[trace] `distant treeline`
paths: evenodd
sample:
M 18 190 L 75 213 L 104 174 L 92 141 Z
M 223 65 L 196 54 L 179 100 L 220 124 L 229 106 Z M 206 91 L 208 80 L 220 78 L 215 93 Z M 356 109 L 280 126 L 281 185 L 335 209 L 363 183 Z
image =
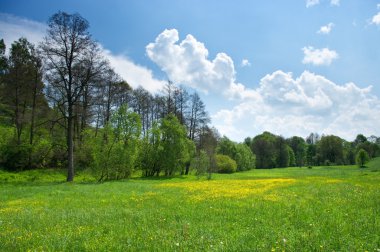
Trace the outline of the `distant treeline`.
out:
M 355 156 L 361 148 L 371 157 L 379 156 L 379 138 L 373 137 L 367 138 L 361 135 L 352 143 L 335 136 L 319 136 L 313 133 L 305 140 L 299 137 L 287 139 L 267 132 L 241 143 L 232 142 L 226 137 L 220 137 L 216 129 L 210 126 L 210 120 L 204 104 L 196 92 L 190 93 L 185 89 L 168 81 L 160 94 L 152 94 L 141 87 L 134 89 L 114 71 L 103 55 L 99 46 L 88 33 L 89 23 L 78 14 L 69 14 L 59 11 L 49 19 L 47 36 L 39 45 L 34 45 L 24 38 L 14 41 L 7 54 L 4 41 L 0 39 L 0 167 L 14 171 L 47 167 L 67 167 L 67 181 L 73 181 L 75 173 L 75 169 L 90 169 L 100 181 L 105 180 L 128 178 L 134 171 L 141 170 L 144 176 L 187 174 L 193 169 L 197 175 L 208 174 L 215 172 L 230 172 L 248 170 L 254 168 L 266 168 L 309 165 L 348 164 L 355 164 Z
M 380 155 L 380 138 L 375 136 L 366 137 L 361 134 L 357 135 L 356 139 L 352 142 L 347 141 L 337 136 L 331 135 L 324 135 L 320 136 L 316 133 L 311 133 L 306 139 L 296 136 L 286 139 L 281 136 L 277 136 L 269 132 L 265 132 L 253 138 L 246 138 L 245 142 L 252 150 L 256 157 L 256 168 L 271 168 L 280 167 L 297 166 L 342 165 L 351 165 L 356 163 L 357 155 L 361 149 L 368 155 L 368 158 L 373 158 Z

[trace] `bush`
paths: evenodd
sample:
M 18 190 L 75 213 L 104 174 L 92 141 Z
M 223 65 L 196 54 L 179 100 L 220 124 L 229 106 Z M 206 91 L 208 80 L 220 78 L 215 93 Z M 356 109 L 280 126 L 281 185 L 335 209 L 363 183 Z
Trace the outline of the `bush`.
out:
M 228 156 L 219 154 L 217 155 L 216 156 L 216 163 L 217 169 L 219 173 L 232 173 L 236 172 L 237 168 L 237 166 L 236 161 L 235 161 Z
M 8 144 L 10 145 L 2 146 L 1 153 L 2 156 L 0 165 L 4 167 L 6 170 L 13 171 L 20 171 L 24 169 L 28 166 L 29 161 L 30 145 L 26 144 L 16 145 L 18 144 Z

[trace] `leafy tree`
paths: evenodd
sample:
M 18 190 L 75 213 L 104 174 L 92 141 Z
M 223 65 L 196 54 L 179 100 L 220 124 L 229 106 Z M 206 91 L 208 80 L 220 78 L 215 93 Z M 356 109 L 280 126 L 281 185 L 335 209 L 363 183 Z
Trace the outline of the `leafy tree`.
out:
M 317 153 L 317 148 L 315 144 L 308 144 L 306 148 L 306 161 L 308 166 L 317 165 L 317 161 L 316 157 Z
M 289 149 L 287 144 L 284 138 L 280 136 L 277 136 L 275 142 L 275 149 L 276 163 L 276 167 L 288 167 L 289 165 Z
M 343 162 L 343 140 L 340 138 L 336 136 L 332 135 L 328 136 L 323 136 L 317 145 L 317 151 L 323 161 L 324 162 L 330 164 L 342 164 Z
M 191 169 L 196 171 L 195 172 L 195 173 L 198 178 L 203 175 L 209 170 L 210 162 L 210 161 L 207 154 L 204 150 L 200 150 L 196 156 L 195 156 L 191 162 Z
M 292 167 L 296 166 L 296 159 L 293 149 L 291 147 L 287 146 L 288 150 L 289 162 L 289 166 Z
M 242 171 L 251 169 L 255 167 L 255 161 L 254 156 L 250 148 L 245 144 L 238 144 L 232 141 L 225 136 L 220 139 L 216 151 L 219 154 L 226 155 L 236 161 L 237 165 L 237 169 L 238 171 Z
M 276 166 L 275 147 L 275 143 L 276 139 L 275 135 L 272 134 L 268 132 L 265 132 L 260 135 L 258 135 L 252 139 L 251 145 L 252 151 L 256 156 L 256 168 L 272 168 Z
M 92 138 L 93 140 L 88 142 L 93 148 L 93 167 L 99 181 L 120 179 L 127 178 L 131 175 L 137 163 L 140 147 L 139 137 L 141 133 L 141 123 L 139 115 L 128 110 L 127 106 L 121 106 L 112 117 L 110 123 L 104 129 L 103 137 Z
M 255 168 L 255 157 L 252 152 L 250 148 L 245 144 L 243 143 L 238 143 L 240 144 L 236 144 L 236 147 L 237 153 L 234 160 L 236 161 L 237 165 L 237 170 L 240 171 L 244 171 L 249 170 Z
M 142 151 L 139 158 L 140 168 L 143 172 L 143 175 L 148 176 L 155 176 L 153 175 L 159 176 L 161 171 L 160 162 L 161 155 L 163 154 L 163 148 L 161 139 L 162 135 L 159 123 L 153 123 L 153 125 L 147 133 L 142 142 Z
M 237 166 L 236 162 L 228 156 L 226 155 L 217 154 L 216 157 L 216 166 L 219 173 L 232 173 L 236 172 Z
M 366 164 L 369 160 L 369 156 L 367 152 L 363 149 L 360 149 L 357 154 L 356 157 L 356 164 L 360 167 L 365 167 L 365 162 Z
M 304 165 L 306 157 L 306 143 L 304 139 L 300 137 L 296 136 L 294 136 L 287 140 L 288 145 L 292 148 L 295 160 L 295 165 L 301 167 Z
M 186 136 L 186 131 L 184 127 L 180 123 L 176 117 L 172 114 L 170 114 L 162 120 L 161 126 L 162 138 L 161 137 L 162 145 L 162 149 L 161 164 L 167 176 L 173 175 L 175 171 L 179 171 L 185 165 L 183 160 L 187 159 L 186 155 L 188 155 L 188 144 Z

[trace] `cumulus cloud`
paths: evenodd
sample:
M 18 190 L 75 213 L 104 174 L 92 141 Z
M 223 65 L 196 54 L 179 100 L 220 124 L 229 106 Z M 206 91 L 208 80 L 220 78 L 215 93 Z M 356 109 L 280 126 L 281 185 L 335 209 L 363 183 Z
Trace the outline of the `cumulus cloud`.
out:
M 155 79 L 151 70 L 135 63 L 125 55 L 117 55 L 104 48 L 100 45 L 103 54 L 109 61 L 111 65 L 119 75 L 133 87 L 141 86 L 151 92 L 156 92 L 163 88 L 164 81 Z M 0 36 L 2 39 L 3 37 L 8 49 L 12 42 L 22 37 L 26 37 L 31 42 L 35 44 L 41 42 L 46 34 L 47 25 L 34 21 L 8 14 L 0 13 Z
M 380 12 L 377 13 L 377 14 L 372 17 L 371 24 L 374 24 L 379 26 L 380 24 Z
M 336 51 L 328 49 L 329 48 L 316 49 L 311 46 L 310 46 L 302 48 L 302 49 L 304 53 L 304 57 L 302 63 L 305 64 L 312 64 L 317 66 L 324 65 L 329 65 L 333 62 L 332 61 L 338 58 L 338 54 Z
M 223 109 L 212 116 L 213 122 L 220 132 L 234 139 L 242 141 L 244 137 L 256 135 L 264 131 L 269 131 L 289 137 L 293 135 L 306 136 L 313 131 L 326 134 L 335 134 L 347 139 L 352 139 L 359 133 L 379 135 L 380 124 L 377 119 L 380 115 L 380 100 L 371 94 L 371 87 L 360 88 L 353 83 L 339 85 L 322 76 L 306 71 L 297 78 L 293 78 L 292 73 L 286 73 L 282 71 L 277 71 L 262 78 L 257 89 L 249 90 L 250 96 L 242 99 L 240 103 L 231 109 Z
M 204 44 L 198 41 L 191 34 L 187 35 L 185 39 L 179 42 L 179 35 L 176 29 L 165 30 L 158 35 L 154 42 L 147 45 L 146 50 L 148 57 L 154 62 L 167 74 L 169 79 L 175 83 L 180 83 L 205 92 L 213 91 L 224 90 L 234 84 L 235 80 L 235 68 L 232 60 L 226 53 L 218 53 L 213 60 L 208 60 L 208 51 Z
M 251 64 L 248 59 L 243 59 L 241 63 L 241 66 L 244 67 L 251 66 Z
M 311 7 L 315 5 L 318 5 L 320 3 L 319 0 L 306 0 L 306 6 L 307 8 Z
M 329 34 L 331 31 L 334 25 L 334 24 L 330 22 L 330 23 L 324 26 L 320 27 L 320 28 L 317 32 L 317 33 L 322 34 Z

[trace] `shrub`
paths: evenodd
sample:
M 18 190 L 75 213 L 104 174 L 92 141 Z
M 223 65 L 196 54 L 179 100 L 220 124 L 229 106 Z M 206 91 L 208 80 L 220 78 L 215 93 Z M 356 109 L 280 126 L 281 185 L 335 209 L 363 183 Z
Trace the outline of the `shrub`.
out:
M 217 169 L 219 173 L 232 173 L 236 172 L 237 166 L 236 161 L 235 161 L 228 156 L 219 154 L 217 155 L 216 156 L 216 163 Z

